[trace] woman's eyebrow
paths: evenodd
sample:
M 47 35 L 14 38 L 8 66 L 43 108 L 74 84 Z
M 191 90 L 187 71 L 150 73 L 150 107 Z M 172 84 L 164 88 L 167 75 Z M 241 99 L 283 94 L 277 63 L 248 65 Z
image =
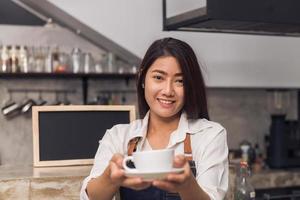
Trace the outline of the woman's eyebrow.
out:
M 166 75 L 168 74 L 164 71 L 156 69 L 155 69 L 150 72 L 155 73 L 160 73 Z
M 157 69 L 155 69 L 150 72 L 155 73 L 159 73 L 164 75 L 168 75 L 168 73 L 164 71 Z M 183 73 L 177 73 L 173 76 L 183 76 Z
M 183 73 L 176 73 L 175 76 L 183 76 Z

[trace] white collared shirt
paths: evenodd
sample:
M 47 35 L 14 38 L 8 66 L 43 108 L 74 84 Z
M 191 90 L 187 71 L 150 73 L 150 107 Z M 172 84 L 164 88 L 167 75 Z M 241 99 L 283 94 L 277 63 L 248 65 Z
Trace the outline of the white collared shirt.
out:
M 187 133 L 191 134 L 191 143 L 193 159 L 195 161 L 197 173 L 196 179 L 201 188 L 209 195 L 212 200 L 223 200 L 228 188 L 228 151 L 226 130 L 219 124 L 205 119 L 188 120 L 186 114 L 182 112 L 177 130 L 171 133 L 170 139 L 167 148 L 175 148 L 175 154 L 184 154 L 184 144 L 183 142 Z M 142 139 L 137 146 L 137 151 L 141 151 L 148 150 L 150 147 L 146 140 L 147 126 L 148 128 L 149 111 L 143 119 L 134 121 L 129 124 L 122 124 L 116 125 L 107 131 L 102 139 L 99 143 L 99 147 L 95 156 L 94 165 L 89 176 L 84 181 L 81 189 L 80 196 L 80 200 L 87 200 L 89 199 L 85 191 L 87 184 L 91 179 L 99 176 L 103 173 L 114 153 L 118 153 L 126 155 L 129 141 L 136 137 L 142 137 Z

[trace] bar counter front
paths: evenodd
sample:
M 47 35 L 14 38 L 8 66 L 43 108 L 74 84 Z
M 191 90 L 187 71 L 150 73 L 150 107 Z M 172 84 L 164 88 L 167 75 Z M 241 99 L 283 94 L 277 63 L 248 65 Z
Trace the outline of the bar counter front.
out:
M 89 173 L 92 166 L 79 166 L 51 167 L 35 168 L 31 166 L 0 166 L 0 199 L 11 200 L 9 199 L 20 200 L 38 200 L 42 199 L 61 200 L 78 200 L 81 186 L 83 180 Z M 256 189 L 262 189 L 292 187 L 300 187 L 300 169 L 292 169 L 287 170 L 264 170 L 258 173 L 252 174 L 250 181 Z M 233 200 L 234 180 L 236 176 L 234 167 L 230 165 L 229 188 L 226 198 L 228 200 Z

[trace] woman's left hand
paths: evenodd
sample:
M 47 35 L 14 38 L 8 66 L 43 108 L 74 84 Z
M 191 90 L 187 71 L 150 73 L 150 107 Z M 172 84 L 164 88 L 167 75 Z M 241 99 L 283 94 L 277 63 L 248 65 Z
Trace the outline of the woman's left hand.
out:
M 152 185 L 163 190 L 165 190 L 169 192 L 179 192 L 184 190 L 189 187 L 189 183 L 193 182 L 194 177 L 190 168 L 190 166 L 187 159 L 182 155 L 177 155 L 174 159 L 174 167 L 177 168 L 184 168 L 183 172 L 178 174 L 174 173 L 171 173 L 167 175 L 166 179 L 162 180 L 157 180 L 153 181 Z

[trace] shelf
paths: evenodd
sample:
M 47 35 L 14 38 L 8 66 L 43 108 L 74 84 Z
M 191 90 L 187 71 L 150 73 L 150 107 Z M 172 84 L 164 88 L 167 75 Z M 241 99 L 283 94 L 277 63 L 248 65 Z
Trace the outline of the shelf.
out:
M 0 73 L 0 78 L 4 78 L 8 79 L 13 78 L 101 78 L 110 79 L 114 78 L 119 79 L 125 78 L 126 79 L 131 79 L 136 77 L 136 74 L 128 73 L 121 73 L 123 74 L 115 73 L 88 73 L 90 74 L 82 73 Z
M 39 79 L 44 78 L 49 79 L 47 78 L 54 79 L 59 79 L 63 78 L 72 79 L 81 79 L 82 82 L 83 102 L 85 104 L 87 103 L 88 91 L 88 79 L 125 79 L 127 86 L 130 79 L 134 79 L 136 76 L 136 74 L 128 73 L 121 73 L 123 74 L 115 73 L 88 73 L 90 74 L 84 73 L 0 73 L 0 78 L 3 79 Z

